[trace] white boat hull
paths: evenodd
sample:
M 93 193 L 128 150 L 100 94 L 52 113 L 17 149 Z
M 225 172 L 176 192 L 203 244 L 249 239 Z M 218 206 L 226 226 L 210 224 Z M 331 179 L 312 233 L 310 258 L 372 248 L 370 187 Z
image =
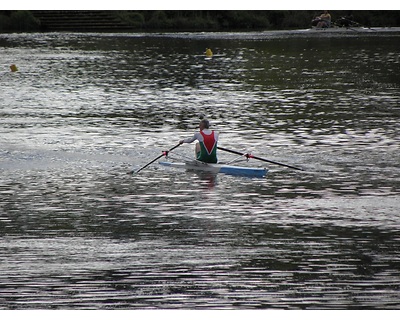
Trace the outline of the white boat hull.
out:
M 377 33 L 400 32 L 400 28 L 396 27 L 392 27 L 388 28 L 384 27 L 370 27 L 372 28 L 364 27 L 340 27 L 320 28 L 312 27 L 312 28 L 300 30 L 297 30 L 297 32 L 309 32 L 314 33 L 312 32 L 319 33 Z
M 165 166 L 177 168 L 182 168 L 188 170 L 208 172 L 215 173 L 222 173 L 230 175 L 246 176 L 253 177 L 265 177 L 268 171 L 267 169 L 263 168 L 234 166 L 222 164 L 212 164 L 204 163 L 197 161 L 175 162 L 162 161 L 158 164 Z

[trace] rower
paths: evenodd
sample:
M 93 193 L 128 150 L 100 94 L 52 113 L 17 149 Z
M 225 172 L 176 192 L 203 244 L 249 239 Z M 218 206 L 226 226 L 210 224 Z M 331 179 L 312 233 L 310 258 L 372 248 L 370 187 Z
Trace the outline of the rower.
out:
M 327 10 L 325 10 L 321 15 L 317 17 L 312 21 L 312 25 L 316 25 L 316 28 L 320 29 L 321 28 L 327 28 L 331 27 L 331 16 Z
M 199 132 L 196 132 L 192 137 L 184 139 L 179 141 L 179 144 L 187 143 L 191 143 L 196 140 L 198 140 L 198 143 L 196 143 L 195 152 L 195 156 L 197 160 L 208 163 L 217 163 L 217 144 L 219 135 L 218 131 L 210 130 L 210 124 L 208 120 L 202 119 L 199 124 Z

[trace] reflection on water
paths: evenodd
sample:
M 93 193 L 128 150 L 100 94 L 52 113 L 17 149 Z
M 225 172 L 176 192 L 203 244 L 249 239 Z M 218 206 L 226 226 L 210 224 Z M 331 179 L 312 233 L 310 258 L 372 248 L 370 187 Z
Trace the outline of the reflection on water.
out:
M 399 83 L 398 34 L 338 35 L 315 36 L 275 33 L 142 35 L 138 34 L 36 34 L 0 35 L 1 65 L 16 64 L 20 72 L 0 71 L 1 96 L 0 113 L 0 232 L 0 305 L 2 309 L 63 308 L 86 309 L 217 308 L 358 309 L 399 309 L 400 268 L 399 249 L 400 234 L 399 185 Z M 196 130 L 200 113 L 206 114 L 221 133 L 221 146 L 304 168 L 303 172 L 253 160 L 250 164 L 269 167 L 270 171 L 264 180 L 220 175 L 213 176 L 158 167 L 156 163 L 137 175 L 126 174 L 142 166 Z M 192 157 L 193 146 L 184 145 L 175 152 Z M 209 60 L 203 54 L 206 47 L 211 47 L 215 55 Z M 219 160 L 232 160 L 231 155 L 220 151 Z

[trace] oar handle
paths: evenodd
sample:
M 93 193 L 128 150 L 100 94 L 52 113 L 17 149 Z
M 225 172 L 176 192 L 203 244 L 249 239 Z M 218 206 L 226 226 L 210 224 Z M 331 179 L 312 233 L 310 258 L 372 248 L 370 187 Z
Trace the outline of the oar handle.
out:
M 303 169 L 289 165 L 266 159 L 254 156 L 250 154 L 246 153 L 239 152 L 234 150 L 227 149 L 222 147 L 217 147 L 218 149 L 235 154 L 245 156 L 248 158 L 253 158 L 258 160 L 267 162 L 272 163 L 278 165 L 284 166 L 289 168 L 297 170 L 304 171 Z

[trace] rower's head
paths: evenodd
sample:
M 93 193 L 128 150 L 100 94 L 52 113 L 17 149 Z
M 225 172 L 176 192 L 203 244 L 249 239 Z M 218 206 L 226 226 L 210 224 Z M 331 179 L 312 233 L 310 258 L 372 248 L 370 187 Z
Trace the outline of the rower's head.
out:
M 205 119 L 202 119 L 199 124 L 199 126 L 200 130 L 209 129 L 210 125 L 209 121 Z

